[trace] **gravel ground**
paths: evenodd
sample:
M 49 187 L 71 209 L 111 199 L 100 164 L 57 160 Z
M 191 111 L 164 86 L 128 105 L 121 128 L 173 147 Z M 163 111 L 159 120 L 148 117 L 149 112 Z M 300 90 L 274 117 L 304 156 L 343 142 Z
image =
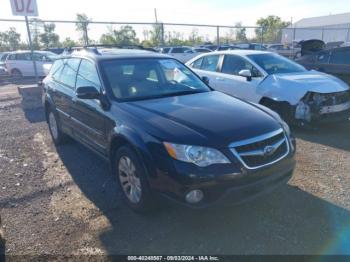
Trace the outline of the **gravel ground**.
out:
M 158 212 L 144 216 L 135 214 L 125 206 L 117 189 L 115 180 L 110 174 L 107 164 L 75 141 L 56 149 L 51 141 L 42 110 L 22 111 L 15 85 L 4 83 L 0 88 L 0 201 L 2 225 L 6 242 L 5 255 L 72 254 L 237 254 L 350 254 L 350 126 L 347 122 L 339 126 L 325 127 L 317 131 L 295 131 L 298 147 L 297 156 L 298 166 L 292 179 L 289 183 L 270 194 L 240 206 L 215 208 L 197 211 L 178 207 L 168 207 Z

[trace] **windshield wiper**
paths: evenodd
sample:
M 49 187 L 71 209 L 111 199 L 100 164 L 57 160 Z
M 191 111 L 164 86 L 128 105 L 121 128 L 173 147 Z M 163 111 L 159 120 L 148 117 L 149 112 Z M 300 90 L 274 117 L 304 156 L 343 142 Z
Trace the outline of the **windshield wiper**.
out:
M 160 97 L 178 96 L 193 94 L 198 93 L 208 92 L 207 91 L 199 90 L 183 90 L 185 91 L 174 92 L 172 93 L 162 94 L 158 96 L 157 97 L 157 98 Z
M 139 97 L 135 97 L 123 99 L 124 102 L 129 102 L 143 100 L 155 99 L 168 97 L 177 96 L 188 95 L 198 93 L 210 92 L 209 91 L 199 90 L 184 90 L 186 91 L 182 91 L 170 93 L 161 94 L 157 95 L 145 96 Z

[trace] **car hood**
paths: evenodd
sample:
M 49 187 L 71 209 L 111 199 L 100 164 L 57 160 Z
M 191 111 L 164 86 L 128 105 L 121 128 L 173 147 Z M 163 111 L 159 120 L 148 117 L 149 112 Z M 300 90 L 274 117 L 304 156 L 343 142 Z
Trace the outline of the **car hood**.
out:
M 123 103 L 122 104 L 123 109 L 137 118 L 139 127 L 160 140 L 165 141 L 182 144 L 189 144 L 216 147 L 226 147 L 233 142 L 253 137 L 276 130 L 282 126 L 271 116 L 257 107 L 254 106 L 240 100 L 216 91 L 202 93 L 157 99 Z
M 307 92 L 326 93 L 331 93 L 340 92 L 344 91 L 349 90 L 349 86 L 341 80 L 333 76 L 313 70 L 299 73 L 277 74 L 270 75 L 262 82 L 257 90 L 261 96 L 271 98 L 277 101 L 286 101 L 293 105 L 297 104 L 305 95 Z

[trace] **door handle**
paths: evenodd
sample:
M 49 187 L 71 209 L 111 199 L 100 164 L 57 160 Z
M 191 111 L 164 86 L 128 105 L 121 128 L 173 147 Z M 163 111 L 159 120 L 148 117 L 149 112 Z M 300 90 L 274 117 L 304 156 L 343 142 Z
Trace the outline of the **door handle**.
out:
M 216 77 L 215 79 L 219 81 L 224 81 L 225 79 L 221 77 Z

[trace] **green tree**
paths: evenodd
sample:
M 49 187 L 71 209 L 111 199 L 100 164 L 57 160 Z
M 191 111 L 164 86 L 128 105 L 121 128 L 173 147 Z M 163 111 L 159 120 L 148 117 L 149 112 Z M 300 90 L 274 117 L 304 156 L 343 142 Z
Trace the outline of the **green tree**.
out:
M 9 30 L 8 30 L 4 32 L 0 32 L 0 47 L 2 51 L 13 51 L 19 49 L 19 48 L 21 45 L 21 37 L 20 33 L 18 33 L 14 27 L 10 27 Z
M 192 30 L 189 35 L 188 40 L 191 45 L 195 45 L 199 44 L 203 42 L 203 38 L 199 35 L 198 29 L 192 29 Z
M 127 26 L 123 26 L 118 30 L 112 28 L 114 27 L 108 27 L 108 32 L 102 35 L 99 41 L 103 44 L 112 44 L 124 46 L 129 45 L 135 45 L 139 44 L 139 39 L 136 38 L 136 33 L 132 26 L 126 25 Z
M 71 38 L 67 37 L 68 38 L 65 38 L 63 42 L 60 44 L 64 47 L 73 47 L 78 45 L 78 43 L 77 43 L 73 40 Z
M 55 33 L 54 34 L 55 28 L 55 24 L 51 23 L 47 24 L 44 24 L 44 31 L 43 33 L 39 35 L 40 41 L 46 48 L 53 47 L 57 47 L 60 45 L 59 40 L 59 35 Z
M 150 40 L 153 45 L 154 46 L 158 46 L 162 44 L 162 37 L 163 31 L 162 33 L 163 28 L 161 24 L 155 24 L 154 23 L 153 28 L 150 32 L 149 30 Z
M 247 42 L 248 40 L 246 34 L 246 28 L 242 26 L 241 22 L 239 22 L 235 24 L 235 38 L 237 42 Z
M 267 17 L 258 19 L 256 23 L 256 24 L 262 28 L 257 28 L 255 31 L 258 40 L 259 39 L 260 39 L 264 42 L 272 42 L 281 41 L 282 29 L 290 25 L 290 22 L 282 21 L 281 17 L 271 15 Z
M 88 27 L 89 23 L 93 20 L 86 15 L 87 14 L 81 13 L 77 13 L 76 16 L 77 23 L 76 24 L 76 30 L 81 33 L 81 38 L 78 40 L 83 44 L 89 45 L 88 32 L 89 28 Z

